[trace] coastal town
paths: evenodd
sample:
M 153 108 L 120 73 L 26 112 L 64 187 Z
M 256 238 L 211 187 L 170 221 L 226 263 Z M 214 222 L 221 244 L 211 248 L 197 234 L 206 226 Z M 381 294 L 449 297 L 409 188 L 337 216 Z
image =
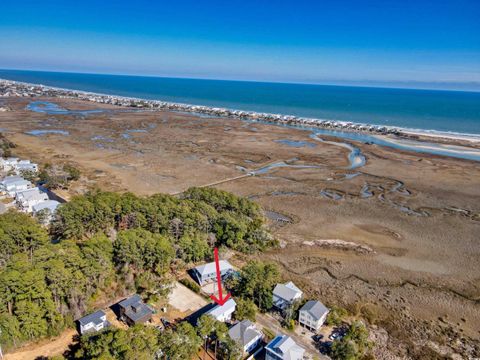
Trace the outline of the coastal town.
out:
M 281 124 L 307 126 L 323 128 L 382 134 L 389 134 L 400 135 L 402 131 L 395 127 L 391 127 L 356 123 L 339 121 L 307 118 L 288 115 L 261 113 L 246 111 L 187 104 L 175 103 L 153 100 L 138 99 L 134 98 L 92 93 L 74 90 L 61 89 L 42 85 L 36 85 L 0 79 L 0 96 L 9 96 L 32 97 L 40 96 L 66 98 L 79 99 L 104 104 L 148 110 L 160 110 L 184 112 L 220 117 L 233 118 L 255 121 L 261 121 Z
M 469 265 L 455 263 L 455 257 L 443 258 L 444 248 L 475 256 L 463 243 L 450 242 L 452 230 L 461 238 L 472 238 L 480 216 L 474 198 L 448 188 L 450 169 L 466 169 L 462 188 L 475 189 L 477 172 L 467 160 L 399 151 L 361 141 L 343 140 L 298 126 L 276 126 L 272 123 L 227 116 L 201 117 L 197 112 L 148 109 L 126 103 L 119 105 L 52 92 L 17 92 L 15 82 L 0 100 L 2 200 L 0 219 L 3 234 L 0 239 L 8 251 L 0 256 L 0 286 L 9 296 L 0 301 L 0 344 L 5 360 L 45 357 L 51 359 L 97 358 L 101 357 L 173 359 L 380 359 L 414 352 L 419 357 L 429 358 L 436 351 L 475 357 L 475 301 L 460 289 L 434 285 L 446 279 L 437 258 L 454 267 Z M 218 278 L 212 256 L 215 246 L 220 250 L 221 289 L 231 296 L 222 306 L 212 302 L 211 296 L 219 296 Z M 422 194 L 433 185 L 437 192 L 425 198 Z M 448 339 L 448 344 L 437 348 L 436 338 Z M 413 258 L 424 256 L 428 253 L 428 262 L 416 262 Z M 448 316 L 435 316 L 443 310 Z

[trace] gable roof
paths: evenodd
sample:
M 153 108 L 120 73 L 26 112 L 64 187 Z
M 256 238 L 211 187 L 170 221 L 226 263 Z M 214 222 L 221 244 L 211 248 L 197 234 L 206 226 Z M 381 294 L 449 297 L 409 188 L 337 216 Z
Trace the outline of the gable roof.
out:
M 19 191 L 16 194 L 16 198 L 20 200 L 30 201 L 31 200 L 42 200 L 46 198 L 48 201 L 48 196 L 45 192 L 41 191 L 38 187 L 35 187 L 30 189 Z
M 281 356 L 283 360 L 297 360 L 302 359 L 305 351 L 302 347 L 298 346 L 292 338 L 286 335 L 277 335 L 267 346 L 268 349 Z
M 230 337 L 235 341 L 243 346 L 243 347 L 250 343 L 253 340 L 259 337 L 263 336 L 262 332 L 256 329 L 255 325 L 249 320 L 244 320 L 239 322 L 230 328 L 228 332 Z
M 216 318 L 221 315 L 233 310 L 234 311 L 236 306 L 236 302 L 231 298 L 230 299 L 226 301 L 223 305 L 217 305 L 205 313 L 212 316 Z
M 195 267 L 195 270 L 202 276 L 208 274 L 215 273 L 216 271 L 216 267 L 215 262 L 211 262 L 206 264 Z M 232 265 L 226 260 L 220 260 L 219 262 L 220 272 L 225 271 L 231 269 L 233 269 Z
M 95 312 L 85 316 L 79 319 L 78 322 L 82 325 L 86 325 L 93 322 L 96 325 L 101 323 L 104 321 L 100 318 L 106 315 L 102 310 L 99 310 Z
M 36 212 L 40 211 L 44 209 L 48 209 L 49 211 L 53 213 L 60 204 L 58 201 L 54 200 L 48 200 L 46 201 L 45 201 L 33 206 L 33 211 Z
M 301 311 L 305 311 L 309 313 L 314 319 L 318 321 L 323 316 L 327 313 L 329 312 L 328 308 L 323 304 L 319 301 L 314 300 L 310 300 L 299 310 Z
M 292 301 L 299 294 L 303 294 L 303 292 L 291 282 L 289 282 L 285 284 L 277 284 L 273 290 L 273 294 L 287 301 Z

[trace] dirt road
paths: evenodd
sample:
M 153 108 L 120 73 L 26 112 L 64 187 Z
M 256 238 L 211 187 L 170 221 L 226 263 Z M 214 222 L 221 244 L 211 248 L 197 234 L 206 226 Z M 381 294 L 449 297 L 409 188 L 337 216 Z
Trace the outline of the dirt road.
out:
M 5 360 L 32 360 L 38 357 L 46 357 L 58 355 L 62 354 L 66 350 L 73 341 L 73 337 L 78 333 L 73 329 L 68 329 L 62 333 L 59 337 L 52 339 L 29 345 L 13 353 L 5 354 Z

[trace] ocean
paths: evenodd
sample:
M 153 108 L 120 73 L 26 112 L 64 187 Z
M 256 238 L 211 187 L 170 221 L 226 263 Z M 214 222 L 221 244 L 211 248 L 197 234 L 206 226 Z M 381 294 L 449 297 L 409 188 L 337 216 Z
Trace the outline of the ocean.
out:
M 276 83 L 193 79 L 135 76 L 31 71 L 10 70 L 0 70 L 0 78 L 63 88 L 115 95 L 207 106 L 290 115 L 323 119 L 392 126 L 409 129 L 468 134 L 480 134 L 480 93 L 476 92 L 403 89 Z

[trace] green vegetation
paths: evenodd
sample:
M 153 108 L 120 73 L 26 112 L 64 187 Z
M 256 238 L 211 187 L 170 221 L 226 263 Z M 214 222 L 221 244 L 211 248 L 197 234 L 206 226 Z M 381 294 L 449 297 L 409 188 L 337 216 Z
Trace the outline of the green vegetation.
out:
M 12 156 L 12 149 L 16 148 L 16 144 L 15 144 L 7 139 L 3 134 L 4 133 L 0 133 L 0 156 L 4 158 L 7 158 Z
M 242 268 L 239 278 L 230 279 L 225 285 L 232 293 L 235 296 L 253 301 L 261 311 L 265 311 L 271 308 L 273 304 L 272 293 L 274 287 L 280 280 L 280 272 L 278 266 L 273 263 L 267 263 L 259 261 L 251 261 Z
M 43 183 L 46 188 L 53 189 L 66 189 L 71 181 L 75 181 L 79 179 L 81 174 L 79 169 L 70 164 L 54 165 L 46 164 L 40 172 L 38 176 L 39 180 Z
M 191 290 L 198 294 L 201 292 L 201 289 L 199 285 L 193 281 L 187 278 L 183 278 L 179 280 L 179 282 Z
M 366 358 L 372 346 L 371 342 L 368 339 L 368 331 L 363 323 L 359 321 L 354 321 L 350 327 L 343 339 L 335 340 L 332 346 L 331 356 L 333 359 L 344 360 L 357 360 Z
M 326 319 L 325 324 L 331 326 L 339 326 L 342 322 L 344 318 L 348 313 L 346 309 L 340 307 L 334 306 L 332 306 L 328 314 Z
M 248 252 L 258 251 L 275 244 L 265 227 L 261 209 L 252 202 L 215 189 L 190 189 L 181 199 L 162 194 L 141 198 L 129 193 L 121 194 L 102 192 L 88 193 L 60 206 L 49 232 L 30 216 L 13 211 L 0 215 L 0 330 L 0 342 L 5 350 L 20 346 L 24 342 L 59 334 L 64 328 L 73 326 L 73 321 L 93 310 L 97 299 L 111 299 L 123 294 L 136 292 L 151 300 L 165 295 L 170 281 L 170 274 L 179 260 L 183 263 L 210 259 L 212 246 L 221 246 Z M 173 359 L 189 358 L 201 346 L 202 340 L 187 324 L 165 331 L 160 338 L 149 330 L 133 328 L 126 331 L 112 329 L 81 342 L 80 358 L 130 359 L 138 352 L 135 358 L 151 358 L 152 351 L 159 349 Z M 268 304 L 268 292 L 279 273 L 273 265 L 253 263 L 246 267 L 244 275 L 241 279 L 241 288 L 245 295 L 244 317 L 250 317 L 254 314 L 252 300 L 266 308 Z M 220 357 L 232 359 L 235 350 L 229 339 L 219 332 L 211 336 Z M 258 275 L 260 282 L 253 278 Z
M 256 313 L 258 309 L 254 302 L 250 299 L 238 298 L 236 300 L 237 306 L 236 304 L 235 317 L 238 320 L 242 320 L 246 319 L 250 320 L 254 322 L 255 320 Z

